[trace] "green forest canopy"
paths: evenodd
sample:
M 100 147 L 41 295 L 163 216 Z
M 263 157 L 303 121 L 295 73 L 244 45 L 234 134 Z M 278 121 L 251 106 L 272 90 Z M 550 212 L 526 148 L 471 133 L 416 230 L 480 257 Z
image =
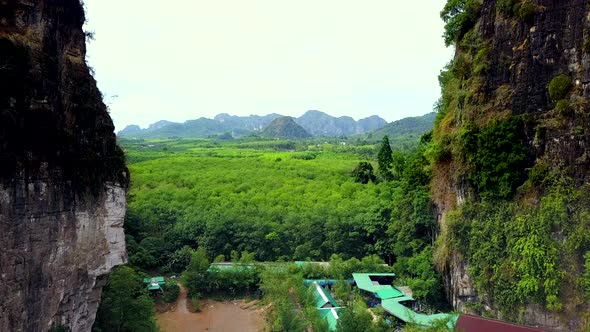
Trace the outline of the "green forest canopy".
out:
M 302 141 L 251 141 L 231 142 L 178 140 L 173 141 L 126 142 L 124 146 L 129 159 L 132 181 L 126 226 L 131 265 L 147 271 L 182 272 L 190 260 L 189 248 L 204 247 L 214 257 L 220 255 L 229 258 L 233 252 L 251 251 L 258 261 L 328 260 L 333 253 L 346 259 L 376 254 L 394 266 L 399 276 L 414 281 L 418 297 L 440 300 L 440 284 L 431 262 L 431 243 L 436 229 L 427 185 L 430 179 L 428 165 L 421 152 L 396 152 L 393 169 L 399 170 L 395 180 L 376 179 L 365 184 L 356 182 L 351 172 L 362 162 L 376 163 L 377 146 L 347 145 Z M 417 150 L 421 151 L 427 142 L 423 142 Z

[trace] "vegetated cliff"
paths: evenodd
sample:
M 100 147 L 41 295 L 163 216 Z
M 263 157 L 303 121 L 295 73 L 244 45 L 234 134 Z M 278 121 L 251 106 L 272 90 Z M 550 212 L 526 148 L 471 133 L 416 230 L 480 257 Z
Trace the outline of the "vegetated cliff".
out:
M 124 237 L 122 226 L 126 205 L 127 172 L 122 151 L 117 147 L 113 125 L 100 94 L 85 62 L 84 10 L 79 0 L 0 0 L 0 300 L 0 331 L 47 331 L 52 326 L 67 326 L 73 331 L 91 331 L 105 276 L 113 267 L 126 261 Z
M 441 230 L 436 243 L 435 261 L 444 275 L 449 298 L 455 307 L 519 322 L 564 331 L 587 330 L 590 326 L 590 270 L 590 187 L 590 103 L 590 10 L 587 1 L 579 0 L 482 0 L 449 0 L 441 15 L 446 23 L 445 40 L 456 47 L 455 57 L 441 73 L 442 96 L 433 134 L 433 141 L 427 152 L 433 164 L 433 194 L 439 215 Z

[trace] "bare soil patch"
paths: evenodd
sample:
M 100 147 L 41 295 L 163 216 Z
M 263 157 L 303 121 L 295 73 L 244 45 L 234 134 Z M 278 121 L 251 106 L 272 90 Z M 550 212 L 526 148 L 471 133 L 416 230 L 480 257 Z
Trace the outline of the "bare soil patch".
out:
M 264 330 L 264 319 L 262 309 L 255 305 L 246 304 L 244 300 L 226 301 L 221 302 L 210 300 L 202 300 L 202 311 L 197 313 L 191 313 L 187 308 L 187 291 L 182 287 L 175 306 L 172 310 L 162 313 L 156 315 L 158 325 L 163 332 L 193 332 L 197 331 L 226 332 L 258 332 Z

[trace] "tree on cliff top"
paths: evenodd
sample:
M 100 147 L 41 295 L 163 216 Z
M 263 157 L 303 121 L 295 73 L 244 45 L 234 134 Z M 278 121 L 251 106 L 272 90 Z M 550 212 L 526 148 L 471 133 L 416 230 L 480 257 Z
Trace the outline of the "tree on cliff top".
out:
M 482 0 L 448 0 L 440 15 L 445 23 L 445 30 L 443 36 L 446 46 L 450 46 L 462 37 L 475 23 L 482 4 Z

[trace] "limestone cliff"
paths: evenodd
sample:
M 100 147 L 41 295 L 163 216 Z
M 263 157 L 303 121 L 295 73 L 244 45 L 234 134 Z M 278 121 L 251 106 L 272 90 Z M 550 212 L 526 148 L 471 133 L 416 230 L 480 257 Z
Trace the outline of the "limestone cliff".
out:
M 113 125 L 85 60 L 84 10 L 79 0 L 0 0 L 0 331 L 48 331 L 53 324 L 67 326 L 73 331 L 91 331 L 105 275 L 115 266 L 127 260 L 122 226 L 126 205 L 127 172 L 122 151 L 117 147 Z
M 590 8 L 585 0 L 450 0 L 441 15 L 447 24 L 445 38 L 457 47 L 455 57 L 440 77 L 443 92 L 430 153 L 433 163 L 433 193 L 438 209 L 441 231 L 435 256 L 439 268 L 444 274 L 449 299 L 455 308 L 466 309 L 476 307 L 490 315 L 557 330 L 570 331 L 590 327 L 590 318 L 584 316 L 589 310 L 581 288 L 583 255 L 590 250 L 590 244 L 585 236 L 589 231 L 586 218 L 577 217 L 587 211 L 587 201 L 581 198 L 587 194 L 590 172 Z M 545 210 L 564 212 L 550 221 L 537 227 L 528 226 L 523 220 L 532 215 L 530 225 L 546 217 Z M 534 245 L 520 246 L 524 243 L 538 245 L 539 250 L 536 263 L 528 263 Z M 488 243 L 487 253 L 478 242 Z

